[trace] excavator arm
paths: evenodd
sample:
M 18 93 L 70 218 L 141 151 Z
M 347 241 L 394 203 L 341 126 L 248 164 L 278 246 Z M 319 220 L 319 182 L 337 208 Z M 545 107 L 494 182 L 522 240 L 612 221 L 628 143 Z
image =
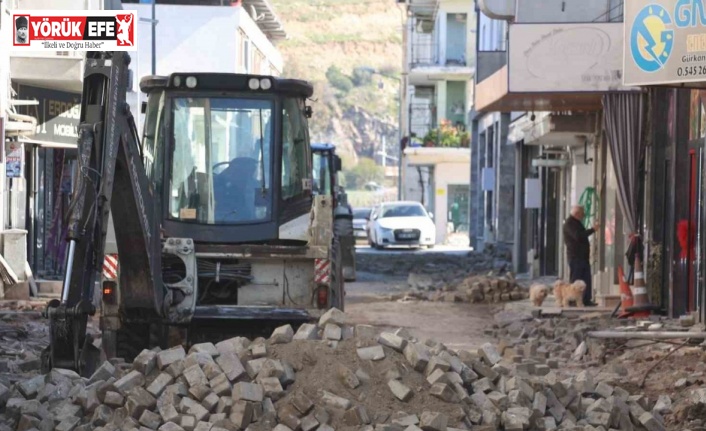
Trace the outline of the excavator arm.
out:
M 163 315 L 164 296 L 160 273 L 161 247 L 159 225 L 155 212 L 154 195 L 147 178 L 141 157 L 139 140 L 133 117 L 126 99 L 129 82 L 129 54 L 122 52 L 88 52 L 86 57 L 78 142 L 78 156 L 73 193 L 68 213 L 67 255 L 61 299 L 50 301 L 44 313 L 50 324 L 50 344 L 43 357 L 44 368 L 63 368 L 75 370 L 89 376 L 97 363 L 99 353 L 86 329 L 89 319 L 96 311 L 94 290 L 102 268 L 110 212 L 112 209 L 121 269 L 121 305 L 131 313 L 153 318 Z

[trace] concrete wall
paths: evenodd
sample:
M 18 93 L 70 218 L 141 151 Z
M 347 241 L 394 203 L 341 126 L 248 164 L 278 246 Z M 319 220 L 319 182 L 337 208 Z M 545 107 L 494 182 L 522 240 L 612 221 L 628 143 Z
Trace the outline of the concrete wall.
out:
M 437 243 L 442 243 L 446 240 L 448 221 L 448 187 L 451 185 L 466 185 L 470 184 L 470 171 L 468 162 L 463 163 L 440 163 L 435 166 L 435 206 L 434 219 L 436 227 L 436 233 Z
M 433 212 L 436 227 L 437 243 L 443 243 L 446 239 L 448 221 L 448 186 L 453 185 L 471 185 L 471 177 L 470 162 L 471 150 L 460 148 L 410 148 L 405 151 L 405 192 L 404 199 L 422 202 L 422 187 L 420 183 L 420 174 L 418 168 L 421 168 L 424 185 L 424 203 L 427 209 Z M 432 174 L 432 178 L 427 177 L 428 172 Z
M 496 168 L 495 201 L 494 203 L 496 208 L 494 224 L 496 241 L 510 243 L 514 242 L 514 231 L 515 227 L 514 218 L 514 197 L 515 175 L 515 148 L 514 144 L 509 143 L 507 137 L 510 121 L 510 114 L 501 114 L 496 134 L 495 159 L 494 165 Z

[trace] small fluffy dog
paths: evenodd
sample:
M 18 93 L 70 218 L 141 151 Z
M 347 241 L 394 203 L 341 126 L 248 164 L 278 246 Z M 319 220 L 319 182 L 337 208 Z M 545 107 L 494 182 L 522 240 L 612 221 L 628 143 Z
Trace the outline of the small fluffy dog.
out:
M 557 304 L 562 307 L 569 307 L 570 302 L 574 301 L 578 307 L 583 307 L 583 294 L 587 286 L 584 281 L 578 280 L 573 283 L 568 283 L 562 280 L 558 280 L 554 285 L 554 289 L 553 291 Z
M 549 294 L 549 290 L 548 286 L 541 284 L 534 284 L 530 287 L 529 294 L 530 299 L 534 306 L 538 307 L 542 305 L 543 302 Z

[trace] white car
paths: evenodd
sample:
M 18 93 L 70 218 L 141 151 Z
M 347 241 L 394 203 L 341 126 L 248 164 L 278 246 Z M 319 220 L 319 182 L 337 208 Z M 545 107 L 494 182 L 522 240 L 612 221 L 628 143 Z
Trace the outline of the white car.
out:
M 409 246 L 416 247 L 425 246 L 432 249 L 436 240 L 436 229 L 432 219 L 433 215 L 427 212 L 425 208 L 418 202 L 389 202 L 375 206 L 371 214 L 368 224 L 368 241 L 371 247 L 381 249 L 390 246 Z

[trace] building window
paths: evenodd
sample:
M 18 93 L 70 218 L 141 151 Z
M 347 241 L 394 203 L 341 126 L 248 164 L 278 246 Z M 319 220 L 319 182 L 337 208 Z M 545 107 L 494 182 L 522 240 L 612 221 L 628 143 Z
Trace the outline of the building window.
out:
M 242 73 L 249 73 L 251 65 L 251 52 L 250 41 L 248 37 L 243 30 L 239 30 L 240 40 L 240 44 L 241 52 L 239 58 L 239 71 Z
M 300 99 L 288 98 L 284 100 L 284 111 L 282 143 L 282 199 L 287 200 L 301 196 L 308 192 L 304 185 L 306 179 L 311 179 L 311 168 L 307 160 L 311 160 L 307 130 L 307 123 L 304 113 L 304 101 Z
M 495 20 L 488 17 L 482 13 L 479 13 L 479 27 L 478 50 L 481 51 L 506 51 L 506 42 L 507 22 L 500 20 Z

